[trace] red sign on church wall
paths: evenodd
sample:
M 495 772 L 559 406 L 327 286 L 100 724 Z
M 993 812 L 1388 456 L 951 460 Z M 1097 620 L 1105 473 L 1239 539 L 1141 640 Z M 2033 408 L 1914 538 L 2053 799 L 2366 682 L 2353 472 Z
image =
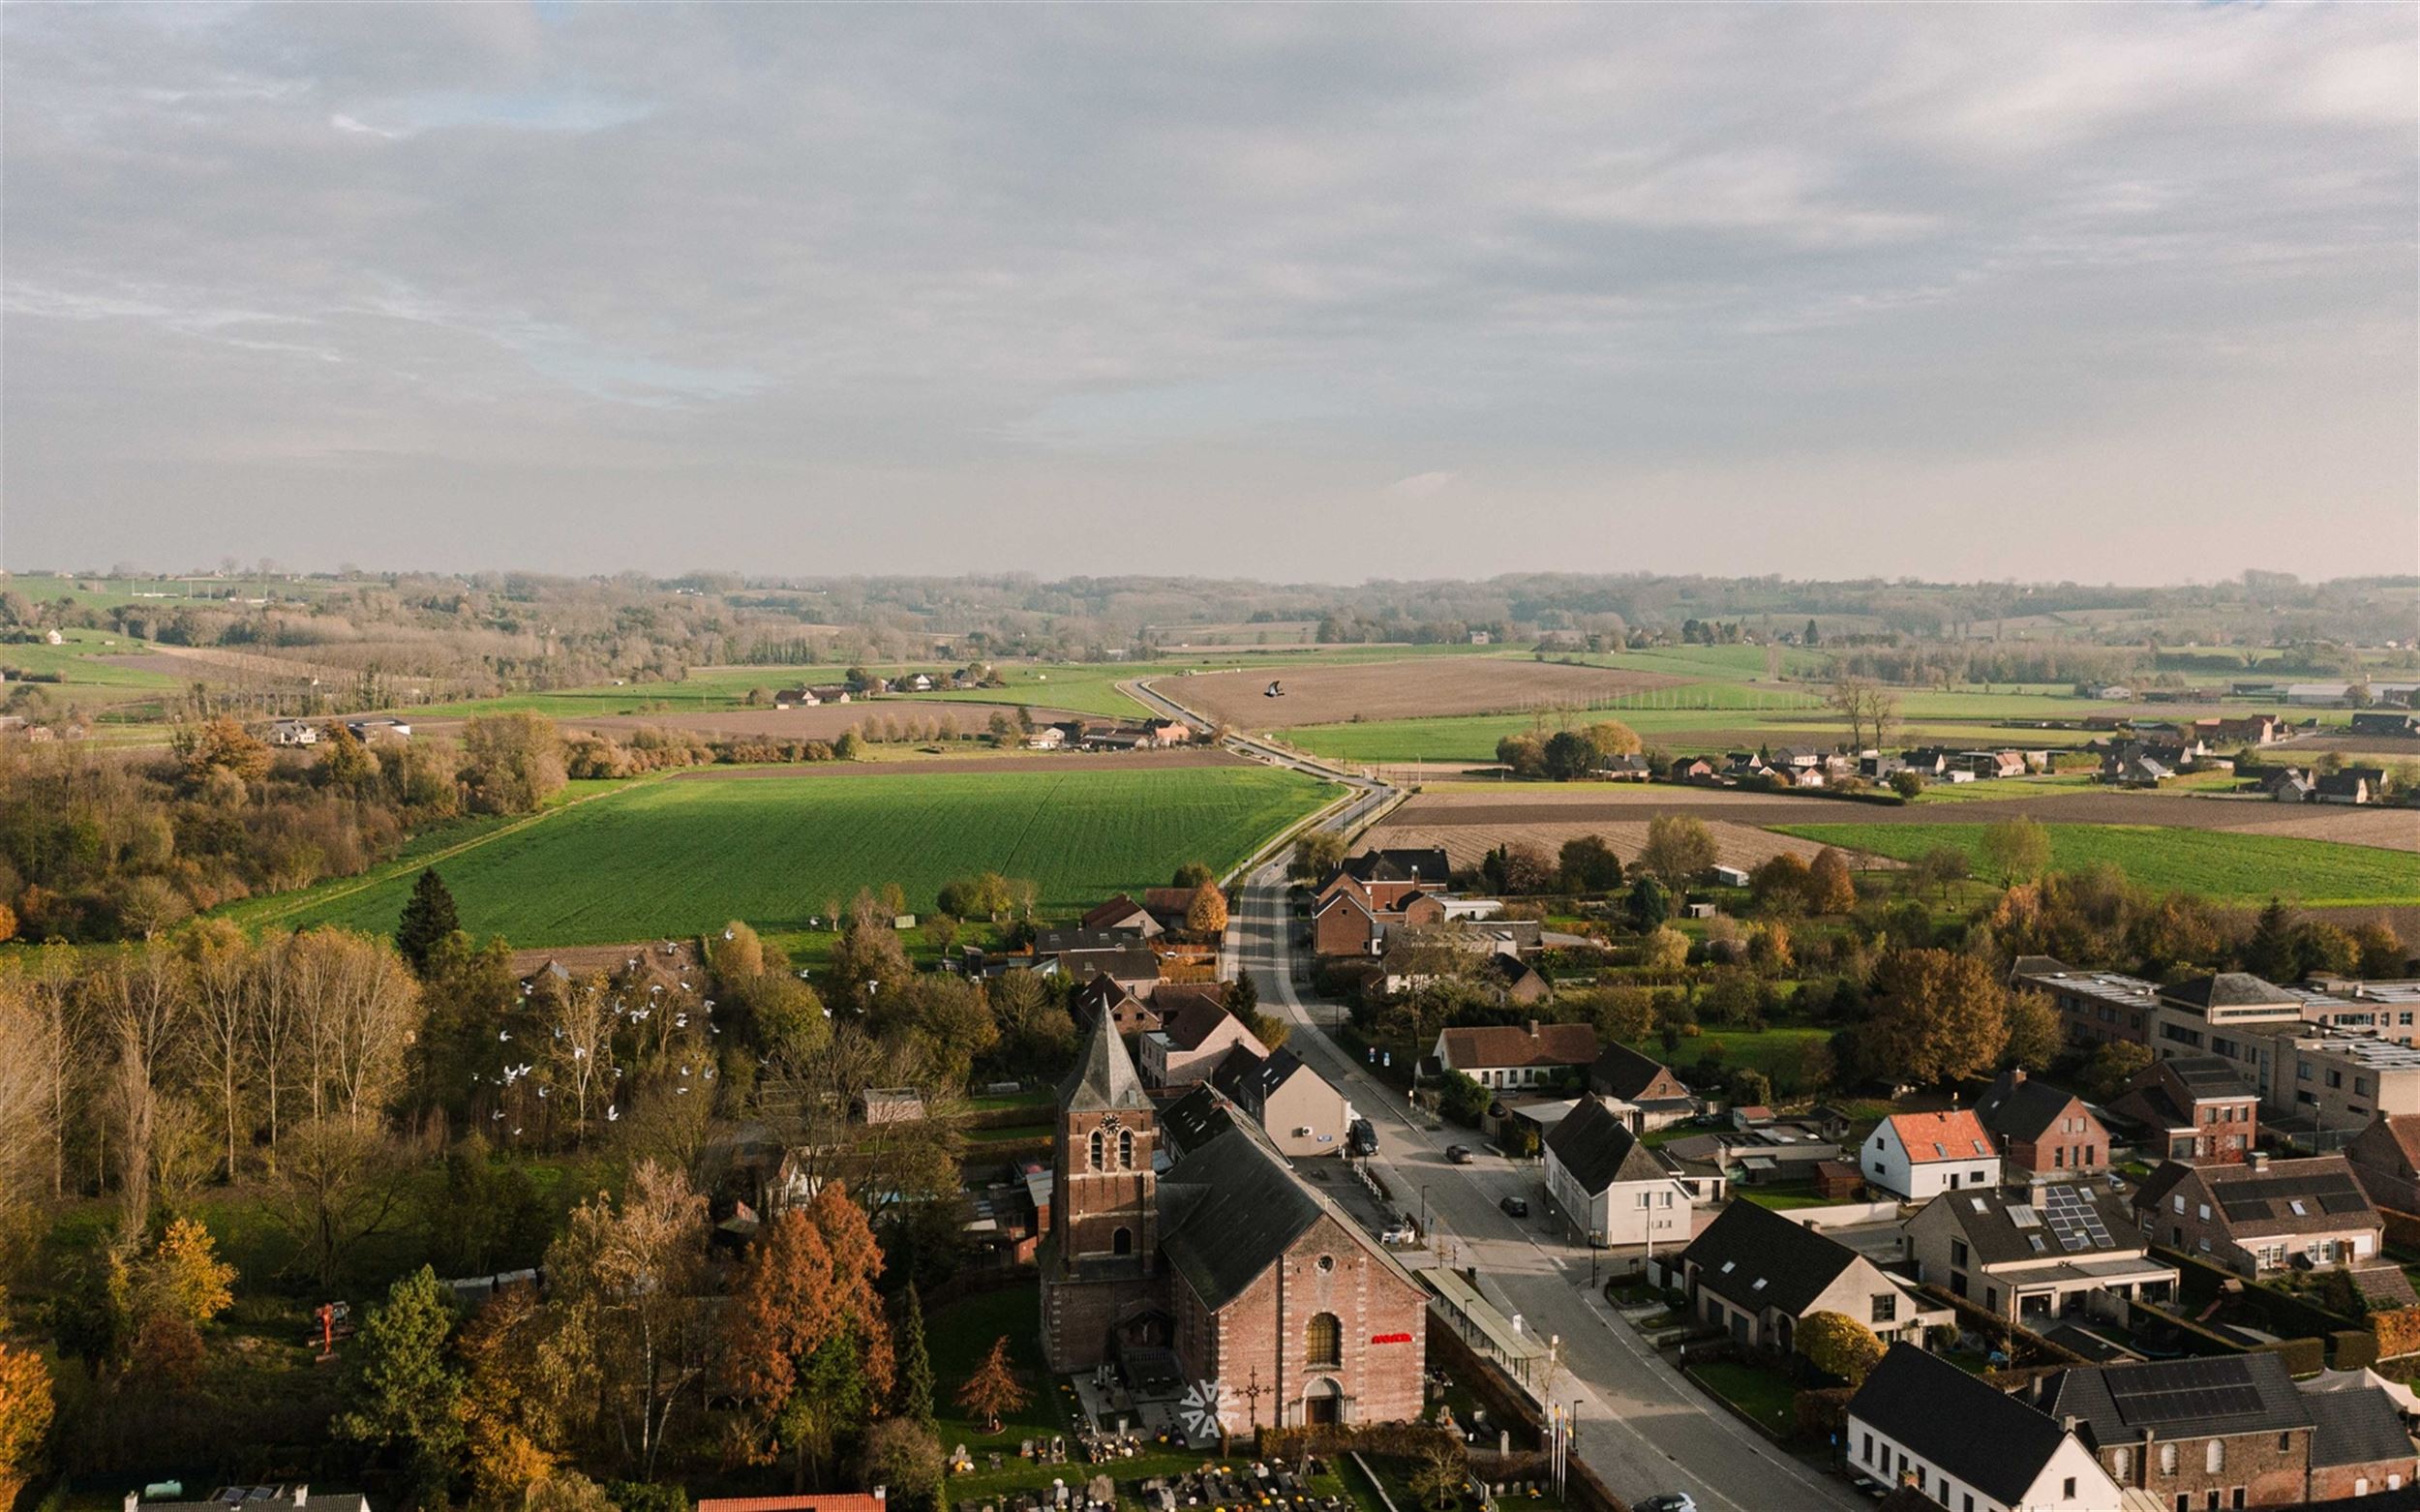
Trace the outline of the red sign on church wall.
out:
M 1375 1345 L 1407 1344 L 1412 1342 L 1412 1335 L 1407 1331 L 1374 1335 L 1370 1342 Z

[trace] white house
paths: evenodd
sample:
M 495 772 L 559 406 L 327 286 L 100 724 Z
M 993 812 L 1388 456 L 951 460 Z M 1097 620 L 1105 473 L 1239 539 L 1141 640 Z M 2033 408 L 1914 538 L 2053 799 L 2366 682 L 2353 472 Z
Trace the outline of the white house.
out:
M 1944 1112 L 1896 1114 L 1885 1120 L 1866 1140 L 1859 1159 L 1867 1180 L 1879 1188 L 1914 1201 L 1925 1201 L 1944 1192 L 1977 1187 L 1995 1188 L 2002 1178 L 2002 1159 L 1987 1133 L 1972 1109 L 1956 1109 Z
M 1582 1098 L 1552 1129 L 1544 1141 L 1546 1189 L 1567 1223 L 1588 1243 L 1598 1246 L 1676 1247 L 1686 1244 L 1692 1235 L 1691 1210 L 1702 1187 L 1711 1183 L 1709 1197 L 1719 1197 L 1722 1178 L 1685 1179 L 1676 1162 L 1641 1143 L 1622 1115 L 1598 1097 Z
M 1913 1345 L 1897 1342 L 1873 1369 L 1847 1407 L 1844 1448 L 1851 1468 L 1888 1486 L 1911 1481 L 1918 1492 L 1952 1512 L 2123 1512 L 2126 1496 L 2073 1431 L 2043 1412 Z

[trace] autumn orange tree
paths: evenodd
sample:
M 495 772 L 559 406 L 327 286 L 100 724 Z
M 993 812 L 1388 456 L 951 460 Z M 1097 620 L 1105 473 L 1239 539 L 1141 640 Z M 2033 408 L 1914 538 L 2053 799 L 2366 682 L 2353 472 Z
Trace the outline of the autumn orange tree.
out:
M 1223 934 L 1227 925 L 1228 910 L 1225 896 L 1214 881 L 1205 881 L 1196 888 L 1188 905 L 1185 922 L 1188 930 L 1199 937 L 1206 938 Z
M 49 1372 L 39 1354 L 0 1341 L 0 1506 L 12 1505 L 36 1469 L 55 1412 Z
M 894 1364 L 891 1330 L 874 1284 L 884 1260 L 863 1212 L 837 1181 L 825 1186 L 809 1203 L 784 1211 L 764 1226 L 749 1254 L 726 1315 L 722 1354 L 729 1386 L 755 1415 L 755 1453 L 763 1463 L 788 1452 L 797 1489 L 803 1492 L 810 1467 L 828 1460 L 841 1436 L 862 1428 L 892 1388 Z
M 987 1433 L 1000 1433 L 1004 1414 L 1024 1406 L 1030 1398 L 1009 1359 L 1007 1336 L 1000 1336 L 983 1361 L 959 1388 L 955 1399 L 961 1406 L 983 1417 Z

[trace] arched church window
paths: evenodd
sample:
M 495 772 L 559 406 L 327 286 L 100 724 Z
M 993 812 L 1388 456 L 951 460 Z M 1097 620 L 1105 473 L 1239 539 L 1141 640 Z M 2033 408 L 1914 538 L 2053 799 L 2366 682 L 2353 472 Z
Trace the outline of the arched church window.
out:
M 1090 1134 L 1089 1144 L 1089 1167 L 1096 1170 L 1105 1169 L 1105 1138 L 1102 1130 L 1096 1129 Z
M 1134 1136 L 1131 1130 L 1120 1130 L 1118 1137 L 1119 1166 L 1129 1170 L 1134 1166 Z
M 1341 1367 L 1341 1325 L 1337 1316 L 1327 1312 L 1313 1315 L 1307 1326 L 1305 1344 L 1306 1363 L 1311 1369 Z

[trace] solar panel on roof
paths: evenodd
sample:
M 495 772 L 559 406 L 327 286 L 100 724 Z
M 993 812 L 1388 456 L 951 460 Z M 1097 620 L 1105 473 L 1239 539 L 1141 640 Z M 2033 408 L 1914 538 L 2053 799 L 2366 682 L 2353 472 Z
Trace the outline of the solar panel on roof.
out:
M 2365 1203 L 2358 1195 L 2333 1193 L 2320 1194 L 2319 1201 L 2324 1212 L 2330 1214 L 2357 1213 L 2364 1208 Z

